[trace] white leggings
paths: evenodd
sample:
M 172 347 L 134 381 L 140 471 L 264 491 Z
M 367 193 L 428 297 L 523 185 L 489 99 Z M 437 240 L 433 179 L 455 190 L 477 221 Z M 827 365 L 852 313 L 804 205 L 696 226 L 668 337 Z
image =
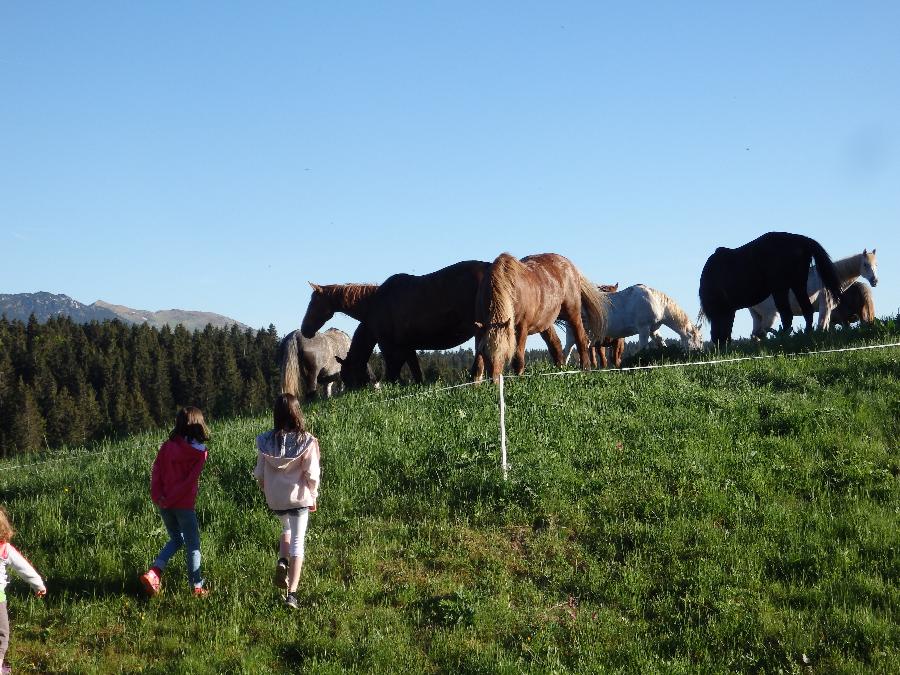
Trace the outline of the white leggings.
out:
M 308 509 L 302 509 L 298 515 L 279 514 L 282 525 L 282 533 L 288 535 L 289 541 L 289 555 L 292 557 L 299 557 L 302 562 L 304 555 L 304 544 L 309 514 Z M 282 538 L 280 546 L 282 556 L 287 552 L 283 550 L 284 542 L 284 538 Z

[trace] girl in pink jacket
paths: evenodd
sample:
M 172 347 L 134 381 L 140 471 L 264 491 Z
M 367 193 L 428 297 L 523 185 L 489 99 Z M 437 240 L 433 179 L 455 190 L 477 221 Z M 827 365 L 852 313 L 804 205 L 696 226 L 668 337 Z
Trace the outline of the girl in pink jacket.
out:
M 317 439 L 306 431 L 305 421 L 297 398 L 290 394 L 282 394 L 276 399 L 274 407 L 274 428 L 258 436 L 256 442 L 258 453 L 254 475 L 265 495 L 269 508 L 277 514 L 282 523 L 282 535 L 279 541 L 279 556 L 273 581 L 276 586 L 287 590 L 285 605 L 297 609 L 298 603 L 295 594 L 299 582 L 304 556 L 304 544 L 309 512 L 315 511 L 320 477 L 320 453 Z
M 4 661 L 9 640 L 10 628 L 8 618 L 6 596 L 5 590 L 7 585 L 7 568 L 11 569 L 30 585 L 38 597 L 42 597 L 47 593 L 43 580 L 28 561 L 10 542 L 14 534 L 14 530 L 11 525 L 4 509 L 0 506 L 0 673 L 5 675 L 11 671 Z

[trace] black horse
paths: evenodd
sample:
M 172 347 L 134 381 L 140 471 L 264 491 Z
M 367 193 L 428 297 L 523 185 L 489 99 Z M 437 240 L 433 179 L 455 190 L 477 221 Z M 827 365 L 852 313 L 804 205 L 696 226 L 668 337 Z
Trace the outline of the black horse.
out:
M 809 300 L 806 286 L 810 263 L 814 260 L 826 290 L 837 299 L 842 289 L 834 266 L 829 255 L 819 243 L 806 236 L 783 232 L 769 232 L 750 242 L 734 249 L 720 247 L 708 258 L 701 274 L 699 292 L 702 310 L 710 322 L 711 339 L 718 347 L 730 340 L 736 310 L 752 306 L 772 295 L 782 320 L 782 329 L 789 331 L 793 320 L 789 295 L 789 291 L 793 291 L 806 321 L 806 331 L 812 330 L 813 308 Z
M 367 313 L 355 332 L 348 353 L 342 364 L 341 377 L 348 389 L 364 386 L 370 379 L 365 367 L 377 343 L 385 363 L 385 380 L 397 382 L 403 363 L 409 364 L 413 380 L 420 383 L 424 380 L 415 351 L 423 349 L 437 350 L 454 348 L 473 337 L 475 329 L 475 298 L 480 283 L 490 266 L 488 262 L 470 260 L 456 263 L 426 275 L 395 274 L 382 283 L 369 299 Z

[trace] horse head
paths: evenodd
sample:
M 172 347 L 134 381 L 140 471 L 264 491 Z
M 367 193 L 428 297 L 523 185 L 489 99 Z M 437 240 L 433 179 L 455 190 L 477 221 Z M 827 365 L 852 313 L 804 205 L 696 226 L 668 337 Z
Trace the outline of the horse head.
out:
M 859 274 L 869 282 L 872 287 L 876 287 L 878 283 L 876 249 L 874 249 L 870 252 L 864 249 L 861 260 Z
M 501 322 L 489 323 L 475 322 L 475 354 L 483 357 L 486 373 L 496 383 L 503 372 L 506 364 L 511 358 L 515 348 L 515 332 L 512 325 L 512 319 L 509 318 Z
M 332 305 L 330 300 L 323 290 L 323 287 L 312 282 L 308 282 L 313 290 L 308 306 L 301 324 L 301 333 L 304 337 L 312 338 L 319 329 L 329 320 L 334 316 L 335 309 Z
M 700 350 L 703 346 L 703 340 L 701 331 L 699 325 L 689 324 L 687 327 L 687 331 L 682 338 L 682 342 L 685 348 L 689 350 Z
M 363 369 L 359 367 L 360 364 L 354 363 L 352 358 L 349 356 L 344 358 L 335 355 L 335 359 L 341 366 L 341 379 L 344 385 L 348 389 L 359 389 L 371 385 L 376 389 L 380 389 L 380 384 L 377 380 L 373 370 L 367 361 Z

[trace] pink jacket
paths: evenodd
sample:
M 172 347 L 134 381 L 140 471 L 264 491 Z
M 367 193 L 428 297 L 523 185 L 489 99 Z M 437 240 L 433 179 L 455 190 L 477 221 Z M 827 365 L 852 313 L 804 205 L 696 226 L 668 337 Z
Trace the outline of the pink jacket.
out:
M 290 432 L 280 436 L 273 430 L 258 436 L 256 440 L 258 455 L 254 475 L 262 486 L 269 508 L 276 511 L 312 506 L 317 502 L 320 477 L 320 452 L 317 439 L 309 433 Z

